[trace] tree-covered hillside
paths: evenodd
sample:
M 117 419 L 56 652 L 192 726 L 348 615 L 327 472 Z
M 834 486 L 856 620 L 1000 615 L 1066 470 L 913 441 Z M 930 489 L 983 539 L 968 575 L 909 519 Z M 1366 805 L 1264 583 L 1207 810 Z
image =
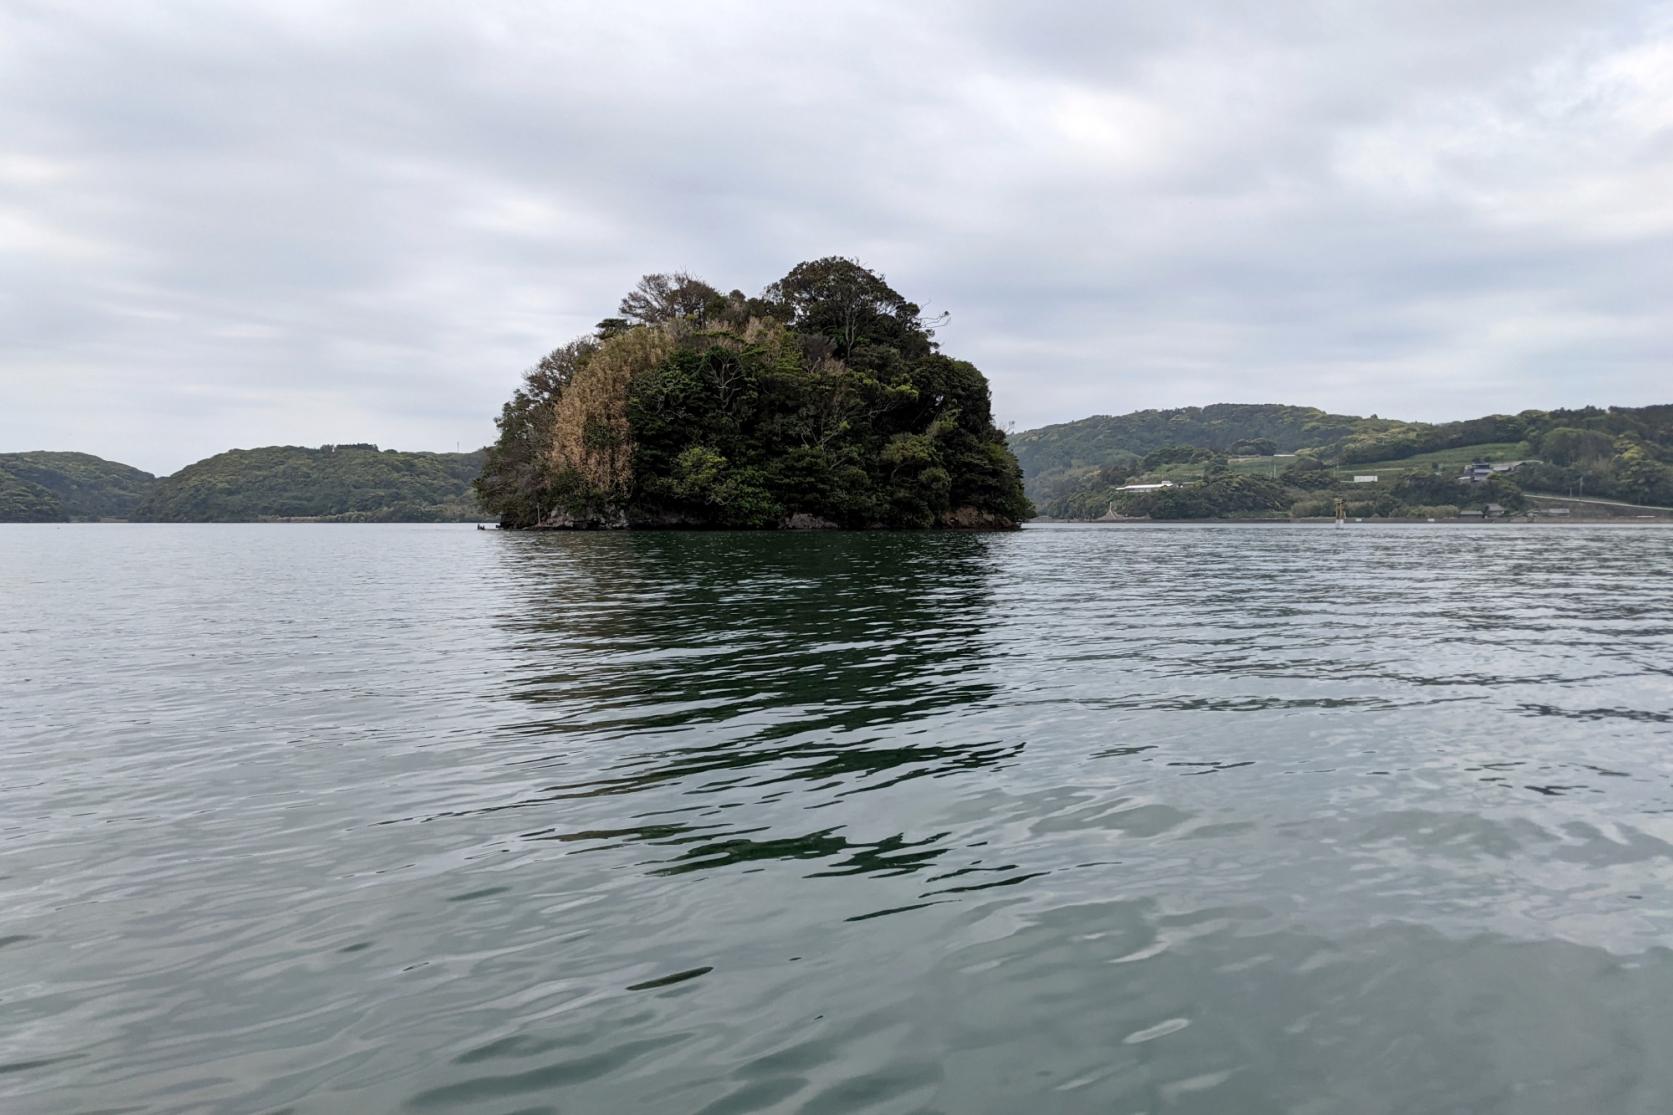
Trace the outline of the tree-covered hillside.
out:
M 70 520 L 61 502 L 54 494 L 41 486 L 23 481 L 4 470 L 0 470 L 0 523 L 63 522 Z
M 1445 515 L 1492 504 L 1511 509 L 1522 506 L 1524 492 L 1588 496 L 1661 506 L 1673 505 L 1673 406 L 1536 411 L 1435 424 L 1329 415 L 1294 407 L 1228 406 L 1088 419 L 1015 436 L 1027 465 L 1029 492 L 1045 516 L 1094 519 L 1109 514 L 1183 518 L 1287 512 L 1298 515 L 1328 515 L 1336 498 L 1347 500 L 1354 515 Z M 1474 459 L 1501 464 L 1486 483 L 1460 484 L 1461 471 Z M 1171 488 L 1137 491 L 1134 486 L 1165 484 Z M 1156 447 L 1165 432 L 1178 440 Z
M 1068 469 L 1130 463 L 1165 447 L 1181 445 L 1225 452 L 1292 452 L 1302 448 L 1332 444 L 1360 432 L 1364 427 L 1383 425 L 1378 420 L 1331 414 L 1315 408 L 1269 404 L 1214 404 L 1209 406 L 1134 412 L 1117 416 L 1097 416 L 1014 434 L 1009 441 L 1027 477 L 1032 478 Z
M 356 444 L 308 448 L 288 446 L 228 451 L 198 462 L 158 482 L 153 495 L 135 511 L 135 518 L 158 521 L 247 521 L 300 518 L 346 521 L 469 521 L 481 514 L 470 485 L 482 467 L 484 453 L 442 453 L 381 451 L 374 445 Z
M 158 482 L 154 476 L 135 468 L 84 453 L 37 451 L 0 454 L 0 503 L 0 521 L 45 521 L 121 519 L 130 517 Z M 42 503 L 37 491 L 45 491 L 57 505 L 57 513 L 44 520 L 38 517 Z
M 687 275 L 649 275 L 594 332 L 554 351 L 529 372 L 498 420 L 500 435 L 477 487 L 484 503 L 505 526 L 902 527 L 1013 527 L 1030 514 L 1016 461 L 992 420 L 988 384 L 978 368 L 940 352 L 921 310 L 874 273 L 847 259 L 827 258 L 799 265 L 757 297 L 720 291 Z

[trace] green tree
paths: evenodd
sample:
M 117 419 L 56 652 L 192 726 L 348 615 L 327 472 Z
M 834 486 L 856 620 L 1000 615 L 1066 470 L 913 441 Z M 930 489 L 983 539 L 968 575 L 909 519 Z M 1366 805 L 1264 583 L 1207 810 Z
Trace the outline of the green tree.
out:
M 556 348 L 524 373 L 522 385 L 504 406 L 496 423 L 500 435 L 488 450 L 483 469 L 473 485 L 478 499 L 506 524 L 525 525 L 541 521 L 557 501 L 550 458 L 556 403 L 566 388 L 601 343 L 585 337 Z
M 662 324 L 679 320 L 689 321 L 701 328 L 712 316 L 723 313 L 727 304 L 726 298 L 708 284 L 685 273 L 657 274 L 645 275 L 632 291 L 622 299 L 618 311 L 621 318 L 637 324 Z
M 1557 427 L 1546 432 L 1539 440 L 1538 452 L 1549 462 L 1559 467 L 1609 460 L 1615 453 L 1614 439 L 1608 434 L 1598 430 L 1578 429 L 1570 427 Z
M 768 287 L 763 297 L 780 308 L 789 326 L 798 333 L 831 341 L 838 359 L 851 359 L 862 345 L 870 344 L 881 350 L 874 358 L 892 353 L 910 361 L 928 354 L 933 348 L 932 332 L 922 319 L 920 307 L 891 288 L 883 278 L 852 259 L 827 257 L 799 264 L 782 279 Z

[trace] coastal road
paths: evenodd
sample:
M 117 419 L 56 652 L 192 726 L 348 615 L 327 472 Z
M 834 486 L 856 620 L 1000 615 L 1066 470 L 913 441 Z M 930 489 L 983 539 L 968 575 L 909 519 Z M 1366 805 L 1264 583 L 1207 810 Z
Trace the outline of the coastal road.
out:
M 1642 505 L 1626 502 L 1585 497 L 1579 497 L 1545 494 L 1526 493 L 1529 500 L 1545 500 L 1569 503 L 1582 503 L 1668 513 L 1673 513 L 1673 507 L 1650 505 Z

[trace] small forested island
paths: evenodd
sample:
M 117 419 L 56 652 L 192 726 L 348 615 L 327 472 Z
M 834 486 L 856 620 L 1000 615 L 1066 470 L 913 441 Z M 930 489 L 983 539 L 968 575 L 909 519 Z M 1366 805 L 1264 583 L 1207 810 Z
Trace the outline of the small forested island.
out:
M 1267 404 L 1216 405 L 1095 417 L 1019 433 L 1010 440 L 1027 474 L 1028 493 L 1046 518 L 1076 521 L 1321 518 L 1333 516 L 1339 501 L 1346 514 L 1360 518 L 1463 520 L 1518 516 L 1662 518 L 1673 505 L 1673 405 L 1530 411 L 1436 424 L 1331 414 L 1313 408 Z
M 559 347 L 531 368 L 496 422 L 500 431 L 476 487 L 483 506 L 506 528 L 912 528 L 1013 529 L 1032 516 L 1018 463 L 992 418 L 988 383 L 976 366 L 938 351 L 933 322 L 880 276 L 851 260 L 833 257 L 799 264 L 756 297 L 720 290 L 686 274 L 649 274 L 591 334 Z

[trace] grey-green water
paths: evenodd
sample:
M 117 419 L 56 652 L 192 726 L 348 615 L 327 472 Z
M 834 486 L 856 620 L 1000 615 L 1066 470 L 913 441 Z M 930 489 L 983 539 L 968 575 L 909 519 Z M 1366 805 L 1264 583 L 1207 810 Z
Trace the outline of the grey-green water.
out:
M 1660 1112 L 1673 1101 L 1673 533 L 1647 528 L 1035 528 L 1010 536 L 510 535 L 447 527 L 0 527 L 0 1110 L 9 1113 L 1220 1112 Z

